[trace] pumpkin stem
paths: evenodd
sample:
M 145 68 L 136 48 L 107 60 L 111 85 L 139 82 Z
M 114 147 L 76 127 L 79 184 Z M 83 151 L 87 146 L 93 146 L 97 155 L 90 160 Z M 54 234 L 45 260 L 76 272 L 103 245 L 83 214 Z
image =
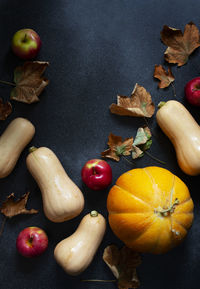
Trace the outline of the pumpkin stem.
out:
M 175 208 L 175 206 L 179 204 L 179 202 L 178 198 L 176 198 L 173 204 L 170 205 L 169 208 L 165 209 L 159 209 L 155 210 L 155 213 L 159 213 L 163 216 L 167 216 L 172 213 L 174 212 Z

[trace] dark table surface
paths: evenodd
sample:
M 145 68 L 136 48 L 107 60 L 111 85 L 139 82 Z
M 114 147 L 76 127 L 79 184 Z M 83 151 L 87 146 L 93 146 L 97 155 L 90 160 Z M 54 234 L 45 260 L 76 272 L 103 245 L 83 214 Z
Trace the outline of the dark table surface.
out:
M 54 289 L 75 288 L 80 289 L 117 288 L 115 283 L 82 283 L 80 279 L 113 279 L 112 274 L 102 260 L 103 248 L 112 243 L 121 244 L 108 227 L 105 237 L 90 267 L 79 277 L 70 277 L 57 265 L 53 257 L 53 249 L 59 241 L 73 233 L 83 216 L 92 209 L 97 209 L 106 217 L 106 199 L 108 191 L 95 192 L 88 189 L 82 184 L 80 173 L 82 166 L 87 160 L 100 157 L 100 152 L 106 148 L 107 138 L 110 132 L 125 137 L 134 136 L 138 127 L 144 124 L 143 119 L 117 116 L 109 114 L 109 105 L 116 100 L 116 94 L 129 95 L 136 82 L 145 87 L 151 94 L 156 105 L 162 100 L 174 99 L 172 89 L 158 90 L 157 83 L 153 78 L 154 64 L 164 64 L 163 55 L 165 47 L 160 40 L 160 32 L 164 24 L 184 30 L 185 24 L 192 21 L 199 27 L 200 1 L 162 0 L 62 0 L 58 1 L 48 0 L 36 0 L 22 1 L 0 0 L 0 37 L 1 41 L 0 58 L 0 78 L 11 81 L 13 77 L 13 69 L 22 62 L 10 52 L 10 42 L 14 32 L 22 28 L 32 28 L 40 34 L 43 44 L 41 51 L 37 59 L 51 62 L 45 74 L 50 80 L 50 84 L 42 95 L 40 103 L 29 105 L 13 102 L 14 111 L 6 121 L 0 123 L 1 134 L 11 120 L 19 116 L 28 118 L 36 126 L 36 134 L 30 145 L 49 147 L 57 154 L 68 174 L 83 191 L 85 198 L 85 207 L 81 215 L 70 221 L 58 224 L 50 222 L 43 214 L 41 195 L 37 185 L 26 169 L 25 160 L 29 148 L 24 150 L 12 174 L 4 179 L 0 180 L 0 202 L 13 191 L 19 197 L 27 191 L 31 192 L 28 207 L 38 209 L 40 214 L 29 216 L 19 216 L 7 221 L 3 234 L 0 238 L 0 289 Z M 188 186 L 195 204 L 195 216 L 193 225 L 185 241 L 178 247 L 166 254 L 158 256 L 143 254 L 143 262 L 138 271 L 141 282 L 141 289 L 198 289 L 200 280 L 199 266 L 200 258 L 200 238 L 199 177 L 188 177 L 178 167 L 173 146 L 158 127 L 154 116 L 149 121 L 155 136 L 150 152 L 167 163 L 165 167 L 181 178 Z M 24 228 L 32 225 L 42 227 L 49 235 L 49 246 L 44 255 L 35 259 L 25 259 L 16 252 L 15 241 L 18 233 Z M 199 123 L 200 121 L 199 108 L 190 107 L 184 100 L 184 84 L 200 73 L 200 50 L 197 50 L 191 57 L 187 65 L 180 68 L 171 66 L 176 79 L 175 84 L 178 100 L 184 103 Z M 122 160 L 118 163 L 110 161 L 113 171 L 113 183 L 124 172 L 135 167 Z M 161 164 L 145 156 L 136 162 L 135 168 Z M 0 96 L 5 99 L 9 98 L 10 87 L 0 85 Z M 0 221 L 4 221 L 2 215 Z

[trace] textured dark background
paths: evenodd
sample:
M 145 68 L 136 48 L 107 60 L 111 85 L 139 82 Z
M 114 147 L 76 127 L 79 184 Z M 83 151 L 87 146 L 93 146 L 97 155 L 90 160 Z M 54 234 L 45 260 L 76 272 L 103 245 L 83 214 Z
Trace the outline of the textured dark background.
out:
M 81 168 L 86 161 L 100 156 L 100 152 L 105 149 L 108 135 L 111 131 L 115 134 L 127 137 L 135 135 L 137 128 L 143 124 L 143 120 L 134 118 L 111 115 L 108 108 L 111 103 L 116 101 L 117 93 L 129 96 L 136 82 L 145 87 L 151 94 L 156 105 L 162 100 L 173 99 L 172 89 L 158 90 L 157 83 L 153 78 L 154 64 L 164 64 L 163 55 L 165 47 L 160 40 L 160 32 L 164 24 L 183 29 L 186 23 L 192 21 L 199 27 L 200 1 L 164 0 L 62 0 L 58 1 L 48 0 L 26 0 L 20 1 L 0 0 L 0 78 L 11 81 L 13 77 L 13 69 L 22 62 L 14 56 L 10 50 L 10 42 L 14 32 L 22 28 L 31 28 L 36 30 L 41 37 L 43 44 L 41 51 L 37 59 L 51 62 L 46 74 L 51 82 L 41 97 L 40 103 L 29 105 L 13 102 L 14 111 L 6 121 L 0 123 L 0 134 L 11 120 L 19 116 L 28 118 L 36 126 L 36 134 L 30 145 L 47 146 L 57 154 L 68 174 L 83 191 L 86 203 L 84 212 L 74 220 L 59 224 L 55 224 L 47 220 L 43 214 L 41 195 L 36 184 L 26 169 L 25 160 L 29 148 L 24 150 L 12 174 L 8 177 L 0 181 L 0 201 L 4 200 L 9 193 L 14 192 L 19 196 L 30 190 L 29 208 L 39 209 L 39 214 L 31 216 L 20 216 L 7 221 L 4 232 L 0 239 L 0 289 L 57 289 L 72 288 L 81 289 L 116 288 L 116 284 L 82 283 L 80 279 L 113 279 L 112 274 L 102 260 L 103 249 L 111 243 L 120 243 L 108 228 L 102 244 L 91 265 L 80 277 L 69 277 L 55 262 L 53 256 L 53 249 L 59 241 L 73 233 L 82 217 L 92 209 L 97 209 L 106 217 L 106 199 L 108 191 L 94 192 L 82 185 L 80 174 Z M 164 255 L 157 256 L 143 255 L 143 262 L 138 271 L 141 282 L 141 289 L 195 289 L 199 288 L 200 276 L 199 271 L 200 251 L 199 177 L 190 177 L 181 172 L 177 164 L 173 147 L 157 126 L 154 115 L 149 121 L 155 136 L 150 152 L 166 162 L 165 167 L 183 179 L 189 187 L 195 206 L 195 216 L 194 223 L 185 241 L 179 247 Z M 28 260 L 18 255 L 15 246 L 16 237 L 23 228 L 34 225 L 44 228 L 49 237 L 49 246 L 47 252 L 41 257 Z M 175 84 L 178 100 L 184 103 L 184 86 L 187 81 L 200 74 L 200 49 L 191 56 L 188 64 L 180 68 L 171 66 L 176 79 Z M 113 183 L 124 172 L 134 167 L 122 160 L 118 163 L 110 162 L 113 170 Z M 141 167 L 160 164 L 146 156 L 137 161 L 135 167 Z M 0 96 L 5 99 L 9 98 L 10 87 L 0 85 Z M 198 122 L 200 122 L 199 109 L 190 107 L 186 102 L 185 104 Z M 0 219 L 2 223 L 3 215 Z

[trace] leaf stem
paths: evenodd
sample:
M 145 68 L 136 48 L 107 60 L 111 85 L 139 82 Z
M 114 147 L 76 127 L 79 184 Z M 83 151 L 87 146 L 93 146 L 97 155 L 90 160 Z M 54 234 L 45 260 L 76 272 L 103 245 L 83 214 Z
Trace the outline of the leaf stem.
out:
M 174 98 L 177 99 L 176 94 L 176 90 L 174 85 L 171 81 L 171 85 L 173 90 Z
M 3 222 L 2 222 L 0 230 L 0 238 L 2 234 L 4 229 L 7 218 L 8 217 L 4 216 Z
M 116 282 L 116 280 L 108 280 L 94 279 L 89 279 L 87 280 L 80 280 L 83 282 Z
M 130 164 L 133 165 L 135 165 L 134 162 L 133 162 L 129 160 L 123 155 L 121 155 L 123 158 L 124 159 Z
M 10 82 L 2 80 L 0 80 L 0 83 L 12 86 L 16 86 L 15 83 Z
M 149 153 L 150 152 L 144 151 L 144 153 L 145 153 L 150 157 L 160 163 L 165 165 L 167 163 L 163 161 L 162 161 Z
M 146 118 L 147 117 L 143 117 L 145 122 L 148 128 L 149 126 L 150 128 L 150 126 Z

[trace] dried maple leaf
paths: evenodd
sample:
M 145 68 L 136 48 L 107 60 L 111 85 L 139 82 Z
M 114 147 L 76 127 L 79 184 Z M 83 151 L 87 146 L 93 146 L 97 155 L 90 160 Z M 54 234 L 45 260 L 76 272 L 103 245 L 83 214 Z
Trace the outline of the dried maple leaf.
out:
M 34 61 L 35 62 L 27 61 L 29 62 L 25 62 L 23 66 L 20 66 L 15 69 L 14 74 L 14 81 L 16 85 L 17 86 L 13 88 L 11 92 L 11 99 L 22 102 L 30 104 L 31 103 L 38 102 L 39 100 L 38 96 L 40 95 L 44 88 L 48 85 L 49 81 L 45 78 L 42 76 L 46 68 L 49 64 L 48 62 L 44 62 Z
M 136 83 L 136 84 L 132 93 L 130 97 L 124 96 L 117 96 L 117 104 L 111 104 L 110 109 L 111 113 L 125 116 L 144 117 L 150 117 L 154 114 L 155 108 L 155 107 L 152 101 L 150 93 L 146 91 L 146 89 Z
M 28 192 L 25 194 L 19 199 L 15 201 L 14 199 L 15 199 L 14 193 L 10 194 L 7 198 L 6 201 L 4 201 L 0 209 L 0 212 L 6 216 L 6 217 L 11 218 L 14 216 L 22 214 L 34 214 L 38 213 L 38 211 L 34 209 L 31 209 L 29 210 L 25 208 L 30 193 Z
M 104 158 L 108 158 L 112 159 L 119 162 L 121 154 L 122 155 L 130 155 L 130 151 L 132 150 L 133 138 L 127 138 L 123 141 L 121 136 L 117 136 L 111 133 L 110 134 L 108 138 L 108 143 L 109 149 L 108 149 L 101 153 L 101 156 Z
M 0 98 L 0 120 L 4 120 L 11 114 L 12 110 L 12 106 L 10 102 L 8 101 L 4 103 L 2 98 Z
M 150 129 L 147 127 L 143 127 L 145 128 L 139 127 L 141 128 L 138 128 L 136 136 L 132 146 L 132 158 L 134 159 L 138 159 L 136 158 L 141 157 L 144 155 L 144 151 L 145 151 L 150 148 L 151 144 L 152 144 L 151 133 Z
M 168 47 L 165 52 L 165 60 L 170 63 L 177 63 L 179 67 L 180 66 L 184 65 L 188 60 L 188 58 L 193 51 L 200 46 L 199 35 L 199 30 L 196 25 L 192 22 L 186 24 L 184 31 L 184 35 L 181 30 L 169 27 L 166 25 L 164 26 L 162 31 L 161 32 L 161 39 L 166 46 L 168 46 Z
M 155 65 L 154 76 L 154 78 L 156 78 L 160 80 L 159 84 L 158 85 L 159 88 L 165 88 L 169 86 L 175 79 L 172 73 L 170 68 L 168 68 L 168 72 L 164 69 L 162 65 Z
M 118 288 L 121 289 L 138 288 L 140 284 L 139 280 L 137 276 L 136 267 L 140 265 L 141 263 L 141 258 L 139 254 L 133 251 L 125 246 L 121 249 L 118 249 L 118 247 L 114 245 L 109 245 L 111 246 L 106 247 L 103 254 L 103 259 L 118 280 Z

